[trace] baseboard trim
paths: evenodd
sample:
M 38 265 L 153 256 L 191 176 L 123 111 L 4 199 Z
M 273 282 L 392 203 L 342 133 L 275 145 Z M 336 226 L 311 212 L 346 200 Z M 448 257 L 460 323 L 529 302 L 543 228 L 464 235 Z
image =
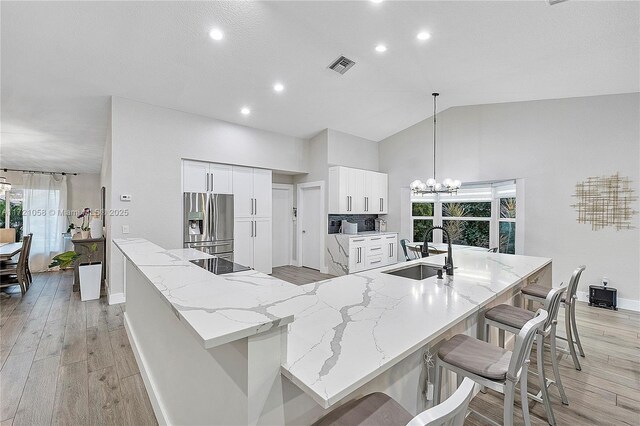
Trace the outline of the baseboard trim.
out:
M 113 294 L 108 294 L 108 303 L 109 305 L 125 303 L 126 299 L 124 293 L 115 293 Z
M 156 389 L 152 379 L 149 376 L 145 367 L 146 363 L 145 364 L 144 356 L 140 353 L 134 331 L 132 329 L 129 323 L 127 315 L 125 311 L 124 316 L 124 325 L 135 359 L 138 364 L 141 375 L 155 415 L 160 425 L 166 425 L 170 424 L 166 415 L 162 404 L 157 396 Z
M 620 309 L 633 311 L 640 312 L 640 301 L 631 299 L 621 298 L 617 298 L 617 308 Z M 581 291 L 577 291 L 576 293 L 578 300 L 588 303 L 589 299 L 588 292 Z

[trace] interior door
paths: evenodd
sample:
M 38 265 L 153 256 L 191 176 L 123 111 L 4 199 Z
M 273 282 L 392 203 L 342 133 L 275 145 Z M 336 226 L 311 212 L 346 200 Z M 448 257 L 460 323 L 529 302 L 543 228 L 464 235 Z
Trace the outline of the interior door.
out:
M 304 188 L 301 192 L 302 195 L 300 217 L 302 231 L 301 244 L 301 265 L 313 269 L 320 270 L 321 261 L 320 244 L 320 237 L 321 239 L 320 229 L 322 221 L 322 213 L 320 210 L 320 202 L 321 192 L 319 187 L 312 187 L 310 188 Z
M 254 216 L 259 217 L 272 217 L 272 171 L 263 169 L 253 169 L 253 193 L 254 201 Z
M 254 221 L 254 245 L 253 249 L 254 269 L 265 274 L 272 274 L 272 223 L 270 218 L 256 218 Z
M 234 213 L 236 218 L 245 217 L 252 217 L 254 208 L 253 197 L 253 169 L 251 168 L 233 166 L 232 178 L 232 182 L 234 198 Z
M 291 254 L 292 228 L 292 211 L 291 198 L 290 194 L 293 189 L 277 188 L 273 188 L 272 193 L 273 205 L 272 203 L 273 217 L 277 219 L 272 222 L 272 251 L 273 255 L 272 262 L 273 267 L 290 265 Z
M 250 218 L 241 218 L 235 220 L 234 233 L 234 261 L 239 264 L 249 267 L 254 267 L 253 257 L 254 249 L 254 229 L 253 220 Z
M 197 192 L 201 193 L 209 191 L 210 182 L 209 177 L 209 164 L 204 162 L 191 161 L 185 160 L 183 163 L 183 192 Z

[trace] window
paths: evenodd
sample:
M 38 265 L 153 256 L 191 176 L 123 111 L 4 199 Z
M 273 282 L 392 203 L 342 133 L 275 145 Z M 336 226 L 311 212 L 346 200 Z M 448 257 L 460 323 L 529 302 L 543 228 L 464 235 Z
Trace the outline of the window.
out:
M 18 189 L 13 189 L 6 192 L 0 192 L 0 228 L 16 228 L 16 241 L 20 241 L 22 239 L 23 217 L 22 211 L 23 191 Z M 6 195 L 8 195 L 9 199 L 8 224 L 7 221 L 7 210 Z
M 433 226 L 434 216 L 434 202 L 413 201 L 412 204 L 412 233 L 414 242 L 423 241 L 425 232 Z M 430 235 L 429 243 L 433 241 L 433 235 Z
M 499 238 L 499 252 L 502 253 L 515 254 L 515 242 L 516 220 L 516 201 L 515 197 L 510 197 L 508 198 L 500 198 Z
M 452 244 L 456 244 L 489 248 L 490 238 L 491 202 L 450 202 L 442 203 L 442 208 L 443 226 L 447 231 L 452 240 Z
M 514 180 L 506 182 L 498 182 L 490 184 L 469 185 L 459 190 L 457 194 L 445 194 L 413 196 L 411 200 L 411 234 L 415 242 L 423 240 L 425 232 L 432 226 L 442 226 L 451 236 L 452 244 L 481 247 L 489 249 L 497 247 L 500 253 L 514 254 L 516 250 L 516 185 Z M 429 242 L 438 243 L 446 243 L 446 237 L 439 232 L 435 232 L 430 238 Z

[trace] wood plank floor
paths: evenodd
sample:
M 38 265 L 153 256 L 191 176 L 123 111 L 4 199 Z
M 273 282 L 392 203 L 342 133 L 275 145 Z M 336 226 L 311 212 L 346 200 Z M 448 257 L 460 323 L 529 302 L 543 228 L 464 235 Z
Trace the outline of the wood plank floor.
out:
M 0 300 L 0 422 L 1 426 L 62 424 L 72 425 L 157 425 L 156 421 L 123 325 L 123 307 L 119 305 L 108 305 L 105 298 L 81 303 L 78 292 L 72 293 L 72 273 L 68 272 L 37 273 L 28 292 L 22 298 L 18 288 L 11 288 L 11 298 Z
M 298 285 L 302 285 L 324 280 L 330 279 L 335 277 L 331 275 L 323 274 L 316 270 L 304 267 L 286 266 L 279 267 L 273 267 L 271 275 L 282 280 Z
M 123 326 L 123 311 L 120 305 L 107 305 L 105 300 L 81 302 L 78 293 L 71 292 L 72 276 L 68 273 L 36 274 L 32 287 L 23 298 L 16 288 L 10 298 L 0 301 L 0 422 L 1 426 L 58 424 L 79 425 L 152 425 L 157 424 Z M 562 379 L 571 405 L 562 406 L 556 388 L 551 389 L 557 425 L 640 425 L 640 313 L 625 311 L 608 311 L 579 304 L 577 309 L 578 327 L 587 358 L 581 358 L 582 371 L 574 370 L 570 355 L 563 355 L 560 360 Z M 299 285 L 331 278 L 309 268 L 281 267 L 274 269 L 274 276 Z M 471 407 L 502 423 L 502 396 L 492 391 L 474 397 Z M 541 404 L 529 402 L 533 425 L 547 425 L 544 409 Z M 516 396 L 516 424 L 523 424 L 519 398 Z M 465 425 L 481 425 L 486 423 L 470 415 Z M 564 334 L 563 312 L 561 308 L 559 334 Z M 536 390 L 537 377 L 530 375 L 529 384 Z M 547 375 L 551 372 L 550 359 L 546 354 Z M 535 370 L 535 355 L 530 370 Z

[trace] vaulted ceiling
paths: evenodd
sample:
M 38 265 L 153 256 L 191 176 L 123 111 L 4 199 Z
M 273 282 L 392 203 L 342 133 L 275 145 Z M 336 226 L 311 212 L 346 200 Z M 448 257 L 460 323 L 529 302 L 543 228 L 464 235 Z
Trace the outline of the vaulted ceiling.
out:
M 525 1 L 415 1 L 353 2 L 1 2 L 1 167 L 11 167 L 88 172 L 99 171 L 107 126 L 109 96 L 114 95 L 300 137 L 310 137 L 326 127 L 378 141 L 432 115 L 431 91 L 440 91 L 439 110 L 452 106 L 632 92 L 640 91 L 640 10 L 638 2 L 598 2 L 568 1 L 551 6 L 544 0 Z M 357 64 L 343 76 L 327 69 L 327 65 L 341 54 L 353 59 Z M 224 39 L 216 42 L 208 36 L 212 27 L 224 31 Z M 285 91 L 276 94 L 272 87 L 277 80 L 285 84 Z M 425 41 L 416 40 L 418 31 L 429 31 L 431 38 Z M 382 42 L 388 51 L 376 53 L 374 47 Z M 239 114 L 242 106 L 250 106 L 250 116 Z

